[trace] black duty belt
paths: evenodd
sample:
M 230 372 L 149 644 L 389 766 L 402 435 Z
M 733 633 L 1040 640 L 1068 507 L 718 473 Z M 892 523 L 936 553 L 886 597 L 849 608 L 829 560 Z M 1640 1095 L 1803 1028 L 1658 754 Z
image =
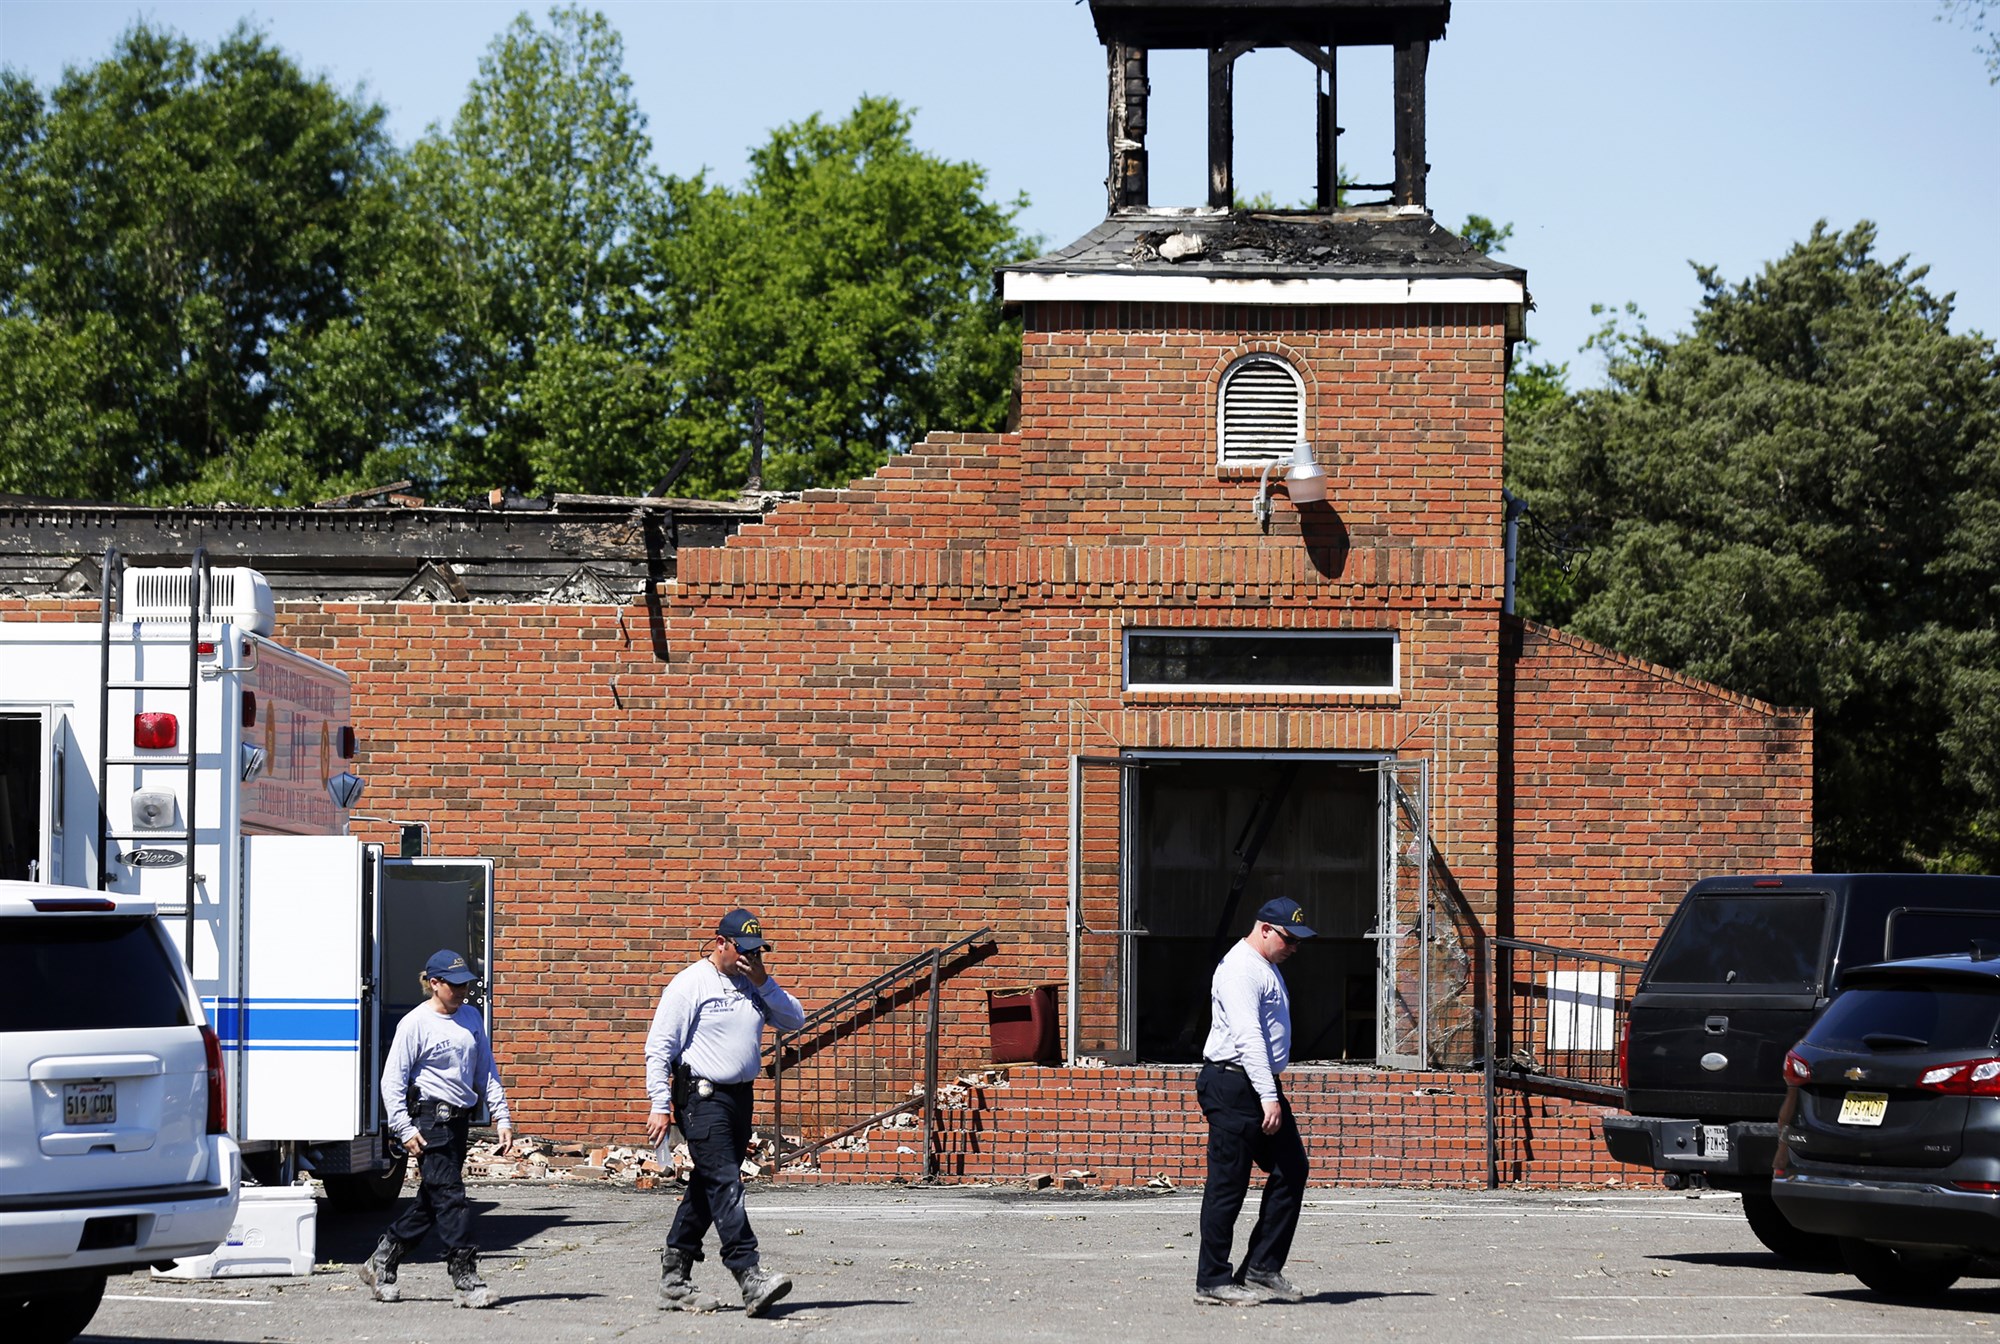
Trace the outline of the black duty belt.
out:
M 1219 1061 L 1204 1059 L 1204 1066 L 1210 1067 L 1233 1073 L 1247 1075 L 1247 1071 L 1240 1063 L 1233 1061 Z
M 448 1121 L 461 1116 L 470 1116 L 475 1108 L 428 1097 L 420 1097 L 410 1109 L 413 1114 L 426 1110 L 440 1121 Z
M 708 1096 L 718 1092 L 740 1093 L 754 1089 L 754 1079 L 741 1082 L 729 1083 L 706 1079 L 694 1074 L 685 1064 L 680 1064 L 674 1070 L 685 1095 L 691 1098 Z

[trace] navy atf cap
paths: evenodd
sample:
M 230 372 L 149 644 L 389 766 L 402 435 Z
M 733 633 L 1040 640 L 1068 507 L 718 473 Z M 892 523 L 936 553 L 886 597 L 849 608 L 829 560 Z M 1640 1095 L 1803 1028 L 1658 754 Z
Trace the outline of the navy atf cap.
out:
M 1278 926 L 1296 938 L 1308 938 L 1316 936 L 1315 931 L 1305 924 L 1301 908 L 1292 900 L 1277 899 L 1265 903 L 1256 914 L 1260 922 Z
M 735 909 L 725 916 L 718 927 L 717 936 L 731 939 L 740 951 L 748 952 L 773 946 L 762 936 L 761 923 L 755 915 L 745 909 Z
M 440 979 L 453 984 L 461 985 L 470 983 L 478 979 L 477 974 L 469 968 L 464 958 L 459 954 L 448 949 L 441 949 L 433 954 L 425 965 L 424 974 L 426 979 Z

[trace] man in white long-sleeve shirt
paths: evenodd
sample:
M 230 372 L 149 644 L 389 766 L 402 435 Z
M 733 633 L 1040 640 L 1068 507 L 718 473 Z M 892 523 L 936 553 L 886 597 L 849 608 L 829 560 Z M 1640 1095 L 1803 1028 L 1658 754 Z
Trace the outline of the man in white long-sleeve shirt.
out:
M 659 1145 L 676 1113 L 695 1168 L 662 1249 L 661 1309 L 713 1310 L 716 1300 L 694 1289 L 690 1266 L 703 1258 L 701 1244 L 711 1224 L 720 1236 L 723 1262 L 738 1281 L 746 1314 L 756 1316 L 791 1290 L 790 1278 L 763 1269 L 744 1205 L 740 1166 L 751 1134 L 754 1081 L 760 1071 L 762 1030 L 767 1020 L 782 1031 L 801 1028 L 805 1015 L 798 1001 L 763 969 L 763 952 L 769 947 L 757 917 L 740 908 L 723 917 L 708 955 L 676 975 L 663 994 L 646 1041 L 646 1083 L 651 1105 L 647 1126 L 649 1141 Z
M 1279 1080 L 1289 1062 L 1291 1026 L 1288 992 L 1276 966 L 1286 960 L 1302 939 L 1314 936 L 1295 902 L 1274 899 L 1259 909 L 1254 927 L 1218 963 L 1211 980 L 1212 1024 L 1196 1089 L 1209 1129 L 1206 1182 L 1200 1217 L 1200 1246 L 1195 1297 L 1199 1304 L 1247 1306 L 1270 1300 L 1296 1302 L 1303 1296 L 1283 1275 L 1303 1202 L 1309 1167 L 1303 1143 Z M 1234 1222 L 1245 1201 L 1252 1162 L 1270 1174 L 1241 1267 L 1233 1270 L 1230 1254 Z

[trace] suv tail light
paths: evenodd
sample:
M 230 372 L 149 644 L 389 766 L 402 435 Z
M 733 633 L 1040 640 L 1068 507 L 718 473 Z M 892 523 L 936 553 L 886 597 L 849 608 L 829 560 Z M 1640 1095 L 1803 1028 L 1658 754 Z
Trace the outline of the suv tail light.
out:
M 227 1133 L 227 1105 L 225 1076 L 223 1070 L 219 1038 L 211 1027 L 203 1026 L 201 1032 L 206 1055 L 207 1095 L 207 1117 L 206 1132 L 212 1135 Z
M 1981 1096 L 2000 1096 L 2000 1058 L 1987 1058 L 1956 1062 L 1927 1069 L 1914 1084 L 1918 1089 L 1950 1095 Z
M 1783 1078 L 1786 1083 L 1793 1086 L 1800 1086 L 1810 1082 L 1812 1075 L 1811 1066 L 1795 1049 L 1787 1053 L 1783 1063 Z
M 1617 1056 L 1618 1083 L 1621 1088 L 1629 1087 L 1630 1067 L 1631 1025 L 1629 1017 L 1621 1024 Z

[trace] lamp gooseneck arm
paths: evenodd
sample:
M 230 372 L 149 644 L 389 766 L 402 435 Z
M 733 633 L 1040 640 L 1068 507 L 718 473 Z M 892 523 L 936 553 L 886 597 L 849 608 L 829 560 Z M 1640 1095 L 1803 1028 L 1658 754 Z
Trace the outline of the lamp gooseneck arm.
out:
M 1278 464 L 1276 459 L 1267 462 L 1261 474 L 1259 491 L 1253 502 L 1253 512 L 1261 524 L 1268 527 L 1271 509 L 1270 500 L 1270 483 L 1269 478 L 1272 467 Z

